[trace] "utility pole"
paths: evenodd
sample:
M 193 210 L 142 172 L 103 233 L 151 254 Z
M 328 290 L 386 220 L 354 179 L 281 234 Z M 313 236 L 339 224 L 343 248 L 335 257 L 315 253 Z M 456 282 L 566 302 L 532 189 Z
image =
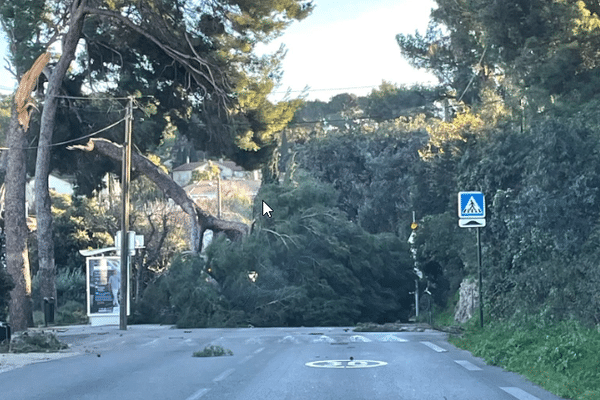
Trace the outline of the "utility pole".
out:
M 218 168 L 217 183 L 217 193 L 218 207 L 218 211 L 217 215 L 220 220 L 222 217 L 222 206 L 221 187 L 221 170 L 222 169 Z
M 120 330 L 127 330 L 127 314 L 129 294 L 128 295 L 129 264 L 129 220 L 130 192 L 129 188 L 130 180 L 132 141 L 133 103 L 133 96 L 129 96 L 125 120 L 125 134 L 123 146 L 122 171 L 122 207 L 121 230 L 121 273 L 120 288 L 121 296 L 119 304 L 119 310 Z
M 409 239 L 411 250 L 412 257 L 414 261 L 414 270 L 418 277 L 415 281 L 415 293 L 414 291 L 415 299 L 415 317 L 419 317 L 419 280 L 422 276 L 417 266 L 416 257 L 416 250 L 414 246 L 415 234 L 418 225 L 416 221 L 416 215 L 414 210 L 412 213 L 412 222 L 411 226 L 412 232 Z

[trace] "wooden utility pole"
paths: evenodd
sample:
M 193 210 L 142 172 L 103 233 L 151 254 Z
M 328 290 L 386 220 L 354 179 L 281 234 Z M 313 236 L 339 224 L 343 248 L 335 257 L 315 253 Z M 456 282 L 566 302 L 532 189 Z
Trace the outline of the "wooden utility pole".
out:
M 133 101 L 133 97 L 130 95 L 127 107 L 125 122 L 125 134 L 123 146 L 122 171 L 122 208 L 121 231 L 121 271 L 120 290 L 121 294 L 119 304 L 119 310 L 120 330 L 127 330 L 127 314 L 129 294 L 128 295 L 129 263 L 129 218 L 130 192 L 129 188 L 130 180 L 132 142 Z
M 220 220 L 222 217 L 222 207 L 221 188 L 221 170 L 222 169 L 218 168 L 219 172 L 217 176 L 217 192 L 218 210 L 217 215 Z

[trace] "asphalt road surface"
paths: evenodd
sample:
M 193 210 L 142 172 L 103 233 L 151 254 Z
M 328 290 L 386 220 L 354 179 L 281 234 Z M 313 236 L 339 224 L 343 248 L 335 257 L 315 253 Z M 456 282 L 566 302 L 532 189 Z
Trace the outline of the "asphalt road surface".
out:
M 126 331 L 119 331 L 117 327 L 87 328 L 72 328 L 59 334 L 61 339 L 71 344 L 75 356 L 29 365 L 0 374 L 0 399 L 57 400 L 125 399 L 196 400 L 259 400 L 272 399 L 315 400 L 352 399 L 469 400 L 553 400 L 559 398 L 537 387 L 518 375 L 487 365 L 481 360 L 449 344 L 444 333 L 434 331 L 390 333 L 358 333 L 342 328 L 270 328 L 181 330 L 158 326 L 132 326 Z M 202 358 L 191 357 L 193 352 L 202 349 L 209 344 L 220 345 L 233 351 L 233 356 Z

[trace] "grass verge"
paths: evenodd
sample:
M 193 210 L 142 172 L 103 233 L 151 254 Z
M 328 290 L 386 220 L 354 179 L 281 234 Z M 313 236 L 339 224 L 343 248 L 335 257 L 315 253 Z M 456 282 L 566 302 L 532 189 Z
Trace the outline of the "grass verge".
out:
M 483 358 L 488 364 L 502 367 L 507 370 L 518 373 L 547 390 L 563 398 L 579 400 L 600 400 L 600 333 L 596 330 L 585 328 L 575 321 L 565 321 L 553 324 L 532 324 L 526 325 L 507 322 L 495 322 L 487 324 L 483 329 L 479 328 L 478 318 L 473 318 L 465 327 L 465 333 L 460 336 L 451 337 L 449 341 L 456 346 L 469 351 L 474 355 Z

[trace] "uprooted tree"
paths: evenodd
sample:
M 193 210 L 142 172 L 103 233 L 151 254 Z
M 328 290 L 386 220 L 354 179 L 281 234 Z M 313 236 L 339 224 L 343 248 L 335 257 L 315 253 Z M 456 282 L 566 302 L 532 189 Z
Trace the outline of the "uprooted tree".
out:
M 215 217 L 200 208 L 187 194 L 184 189 L 160 168 L 147 158 L 136 152 L 132 152 L 132 168 L 146 176 L 160 188 L 166 196 L 170 198 L 182 208 L 184 212 L 190 216 L 192 225 L 191 240 L 192 247 L 194 252 L 201 251 L 203 233 L 207 230 L 211 230 L 216 233 L 223 232 L 232 240 L 239 239 L 249 232 L 249 227 L 243 223 L 223 220 Z M 122 146 L 105 139 L 90 139 L 87 145 L 75 145 L 70 148 L 89 152 L 94 151 L 117 161 L 122 160 L 123 151 Z
M 137 144 L 145 151 L 159 143 L 167 119 L 183 133 L 193 135 L 196 142 L 231 157 L 245 167 L 260 165 L 269 159 L 275 147 L 277 134 L 292 117 L 295 102 L 272 104 L 266 98 L 279 77 L 278 66 L 283 52 L 260 58 L 253 53 L 255 45 L 274 38 L 293 21 L 303 19 L 312 9 L 312 3 L 300 0 L 214 1 L 175 0 L 127 1 L 77 0 L 72 1 L 50 0 L 23 1 L 19 0 L 0 6 L 2 24 L 10 40 L 11 61 L 16 65 L 16 78 L 20 80 L 32 61 L 58 40 L 62 40 L 61 55 L 55 55 L 44 72 L 37 90 L 43 101 L 39 133 L 36 167 L 36 203 L 40 268 L 42 276 L 42 297 L 54 296 L 54 263 L 51 206 L 48 190 L 48 176 L 53 166 L 85 168 L 62 157 L 58 163 L 55 143 L 59 132 L 63 141 L 81 137 L 103 125 L 101 117 L 91 122 L 86 112 L 91 103 L 81 104 L 81 98 L 123 96 L 136 92 L 153 97 L 147 105 L 154 108 L 154 118 L 146 117 L 146 137 Z M 14 290 L 14 302 L 25 301 L 23 292 Z M 12 270 L 28 270 L 26 263 L 19 261 Z M 23 169 L 9 166 L 7 176 Z M 16 163 L 24 164 L 24 158 L 8 157 Z M 7 216 L 7 231 L 16 223 Z M 10 147 L 15 156 L 24 146 Z M 82 68 L 69 68 L 75 58 Z M 95 168 L 96 182 L 103 171 Z M 16 331 L 26 328 L 20 323 L 14 326 Z M 12 247 L 7 249 L 9 259 L 14 255 Z M 58 114 L 63 116 L 62 124 L 56 123 Z M 11 320 L 26 320 L 11 314 Z M 13 207 L 7 205 L 7 213 L 13 213 Z M 17 184 L 24 184 L 23 173 Z M 109 130 L 105 135 L 114 140 Z M 14 201 L 24 202 L 24 196 Z

